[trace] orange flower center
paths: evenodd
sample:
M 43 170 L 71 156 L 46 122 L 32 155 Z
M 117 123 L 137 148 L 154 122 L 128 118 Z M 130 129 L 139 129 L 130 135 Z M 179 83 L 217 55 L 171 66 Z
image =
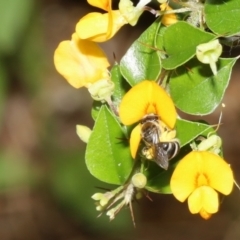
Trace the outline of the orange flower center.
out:
M 209 181 L 208 177 L 204 174 L 203 173 L 199 173 L 196 177 L 196 188 L 200 187 L 201 186 L 209 186 Z
M 201 217 L 205 219 L 205 220 L 209 219 L 212 215 L 211 213 L 206 212 L 206 210 L 205 209 L 201 209 L 199 213 L 200 213 Z
M 156 108 L 156 104 L 154 103 L 148 103 L 148 105 L 147 105 L 145 113 L 148 114 L 152 113 L 156 114 L 157 112 Z

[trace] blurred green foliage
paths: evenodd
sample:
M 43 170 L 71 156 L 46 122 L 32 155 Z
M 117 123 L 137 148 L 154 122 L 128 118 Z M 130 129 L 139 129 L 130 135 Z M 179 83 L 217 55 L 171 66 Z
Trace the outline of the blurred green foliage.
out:
M 37 26 L 32 24 L 30 20 L 35 10 L 35 1 L 29 0 L 10 0 L 8 1 L 0 0 L 0 46 L 0 126 L 3 126 L 5 120 L 5 114 L 7 111 L 7 101 L 11 99 L 11 89 L 18 85 L 18 80 L 27 86 L 32 80 L 25 78 L 24 74 L 26 73 L 21 67 L 28 69 L 28 72 L 31 72 L 27 62 L 22 61 L 21 57 L 29 53 L 33 54 L 30 49 L 26 48 L 23 52 L 23 48 L 25 41 L 29 36 L 27 33 L 29 29 L 37 28 Z M 33 177 L 33 173 L 28 163 L 28 156 L 19 156 L 19 153 L 13 149 L 5 149 L 3 148 L 6 143 L 5 138 L 7 138 L 3 135 L 4 129 L 2 129 L 1 134 L 3 143 L 0 152 L 0 190 L 6 190 L 13 187 L 20 186 L 28 183 L 32 183 Z M 29 94 L 34 89 L 32 88 L 28 90 Z M 34 39 L 35 43 L 36 39 Z
M 60 200 L 60 204 L 75 218 L 79 221 L 85 220 L 86 230 L 93 232 L 101 232 L 106 235 L 113 236 L 124 230 L 127 234 L 127 229 L 132 231 L 133 227 L 131 220 L 130 213 L 128 208 L 121 212 L 119 216 L 110 224 L 108 217 L 104 216 L 97 217 L 100 213 L 95 210 L 94 201 L 90 197 L 96 192 L 104 192 L 104 189 L 111 189 L 114 187 L 105 183 L 101 183 L 90 175 L 86 167 L 84 159 L 84 152 L 80 153 L 77 149 L 69 151 L 59 151 L 56 158 L 56 153 L 53 153 L 52 159 L 53 157 L 52 165 L 53 169 L 51 179 L 53 193 L 56 198 Z
M 3 115 L 4 110 L 6 94 L 7 87 L 6 87 L 8 79 L 8 78 L 5 67 L 4 68 L 4 64 L 2 60 L 0 60 L 0 128 L 1 126 Z
M 32 187 L 33 186 L 35 177 L 33 175 L 37 173 L 32 168 L 32 166 L 28 164 L 28 162 L 23 159 L 19 159 L 14 153 L 6 152 L 2 151 L 0 157 L 0 191 L 4 191 L 5 192 L 9 190 L 13 189 L 17 187 L 22 187 L 30 183 Z
M 53 60 L 47 58 L 47 42 L 44 42 L 44 30 L 41 19 L 41 2 L 30 0 L 0 0 L 0 104 L 0 136 L 2 140 L 2 145 L 0 151 L 0 198 L 10 190 L 15 189 L 21 189 L 21 187 L 27 187 L 40 194 L 42 190 L 47 191 L 57 205 L 61 206 L 65 213 L 73 218 L 78 222 L 83 222 L 83 226 L 87 226 L 84 231 L 95 232 L 105 232 L 105 235 L 112 235 L 124 229 L 132 229 L 131 217 L 128 209 L 119 215 L 121 216 L 110 225 L 108 218 L 104 216 L 97 218 L 98 214 L 94 207 L 94 201 L 90 198 L 96 190 L 93 186 L 99 187 L 99 182 L 90 175 L 86 168 L 83 152 L 80 147 L 62 149 L 58 144 L 57 139 L 59 135 L 58 128 L 61 117 L 49 111 L 52 99 L 46 99 L 42 100 L 42 96 L 50 96 L 44 93 L 51 91 L 54 95 L 54 88 L 47 90 L 46 77 L 46 73 L 52 66 L 46 65 Z M 13 132 L 20 130 L 24 133 L 24 129 L 20 129 L 24 126 L 28 133 L 29 125 L 23 123 L 12 129 L 6 129 L 7 114 L 9 114 L 8 103 L 15 94 L 26 101 L 26 105 L 30 114 L 34 116 L 34 136 L 37 146 L 35 146 L 37 153 L 31 153 L 28 148 L 21 148 L 22 140 L 18 132 Z M 8 139 L 9 130 L 16 138 L 15 140 L 20 142 L 20 150 L 12 141 Z M 45 101 L 49 103 L 49 106 L 44 106 Z M 100 187 L 110 187 L 105 184 Z M 40 158 L 41 164 L 36 163 Z M 75 130 L 75 125 L 70 126 Z M 18 125 L 18 119 L 14 121 Z M 39 169 L 39 165 L 44 167 Z M 20 120 L 22 116 L 18 116 Z M 100 192 L 104 190 L 99 189 Z
M 10 0 L 6 1 L 4 0 L 0 0 L 0 23 L 1 21 L 0 28 L 0 53 L 6 55 L 10 55 L 16 52 L 23 39 L 25 34 L 26 27 L 29 23 L 30 18 L 34 9 L 35 1 L 29 0 Z

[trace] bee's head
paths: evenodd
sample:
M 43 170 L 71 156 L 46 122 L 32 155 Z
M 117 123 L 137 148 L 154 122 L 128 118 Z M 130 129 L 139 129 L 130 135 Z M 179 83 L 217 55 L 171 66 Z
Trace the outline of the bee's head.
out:
M 159 116 L 153 113 L 152 113 L 145 115 L 140 122 L 142 124 L 146 123 L 147 122 L 158 122 L 159 118 Z

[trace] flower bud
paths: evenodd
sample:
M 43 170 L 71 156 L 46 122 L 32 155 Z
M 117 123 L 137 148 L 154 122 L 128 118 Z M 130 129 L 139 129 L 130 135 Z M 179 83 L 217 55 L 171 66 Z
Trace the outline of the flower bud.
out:
M 77 124 L 76 129 L 77 134 L 82 141 L 86 143 L 88 143 L 90 136 L 92 132 L 92 130 L 86 126 L 82 125 L 78 125 Z
M 114 88 L 114 83 L 111 81 L 107 79 L 103 79 L 94 83 L 88 87 L 88 91 L 89 91 L 93 99 L 97 101 L 102 101 L 108 98 L 113 94 Z
M 137 195 L 135 196 L 137 200 L 141 199 L 143 197 L 143 193 L 139 191 L 135 194 Z
M 92 199 L 96 201 L 100 200 L 103 196 L 103 194 L 101 193 L 96 193 L 90 197 L 92 198 Z
M 99 205 L 97 207 L 96 205 L 96 210 L 99 211 L 103 211 L 104 209 L 105 208 Z
M 200 151 L 210 151 L 216 154 L 218 154 L 220 152 L 220 148 L 222 144 L 222 141 L 220 137 L 216 135 L 212 135 L 210 136 L 206 139 L 201 142 L 198 146 L 197 149 Z
M 115 209 L 113 208 L 111 209 L 108 211 L 107 211 L 106 215 L 109 216 L 110 220 L 113 220 L 115 217 Z
M 107 205 L 110 199 L 114 197 L 115 195 L 114 191 L 109 191 L 103 194 L 104 193 L 95 193 L 92 197 L 92 199 L 96 200 L 94 201 L 99 201 L 98 206 L 102 206 L 103 207 Z
M 196 56 L 199 61 L 205 64 L 210 64 L 210 67 L 214 75 L 218 74 L 217 73 L 217 70 L 216 63 L 222 52 L 222 45 L 220 44 L 218 39 L 214 40 L 207 43 L 206 43 L 198 45 L 196 49 Z
M 133 2 L 129 0 L 120 0 L 119 5 L 119 9 L 122 15 L 125 19 L 130 25 L 135 26 L 139 18 L 143 12 L 144 11 L 143 7 L 151 1 L 149 0 L 140 0 L 136 7 L 133 6 Z
M 132 183 L 135 187 L 140 188 L 144 188 L 146 186 L 147 180 L 146 176 L 144 174 L 140 173 L 136 173 L 132 178 Z
M 107 211 L 106 215 L 109 216 L 109 219 L 112 220 L 116 217 L 115 216 L 122 208 L 126 203 L 125 200 L 122 200 L 121 202 L 114 207 Z
M 167 14 L 163 14 L 162 18 L 161 19 L 162 24 L 166 26 L 169 26 L 177 22 L 178 21 L 177 16 L 175 13 L 169 13 Z M 169 11 L 172 11 L 173 9 L 168 5 L 167 1 L 163 0 L 158 2 L 162 3 L 161 2 L 163 3 L 160 6 L 161 11 L 167 11 L 165 12 Z

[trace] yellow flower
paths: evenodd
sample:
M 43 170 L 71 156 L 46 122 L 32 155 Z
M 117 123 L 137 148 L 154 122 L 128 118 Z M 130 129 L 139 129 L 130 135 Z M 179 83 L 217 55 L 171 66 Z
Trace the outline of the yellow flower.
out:
M 169 26 L 177 22 L 178 20 L 176 14 L 172 13 L 168 14 L 164 14 L 161 20 L 162 24 L 166 26 Z M 173 9 L 167 4 L 169 3 L 164 3 L 160 5 L 161 12 L 162 11 L 170 11 Z
M 80 39 L 75 32 L 72 36 L 72 40 L 69 40 L 61 42 L 55 51 L 54 56 L 54 63 L 57 70 L 73 87 L 78 88 L 85 86 L 85 87 L 89 87 L 93 83 L 100 80 L 110 78 L 109 73 L 107 69 L 110 65 L 104 52 L 98 47 L 96 43 L 89 41 Z
M 103 14 L 96 12 L 90 13 L 80 19 L 76 26 L 76 31 L 78 35 L 81 39 L 86 39 L 97 42 L 103 42 L 108 40 L 114 36 L 123 25 L 128 24 L 134 26 L 137 22 L 144 10 L 145 5 L 151 1 L 149 0 L 140 0 L 138 4 L 134 7 L 132 1 L 128 0 L 120 0 L 119 5 L 119 10 L 112 10 L 111 6 L 112 2 L 111 0 L 88 0 L 88 3 L 94 6 L 102 9 L 108 12 Z
M 121 121 L 124 125 L 130 125 L 134 123 L 139 122 L 145 115 L 150 114 L 154 114 L 158 115 L 161 121 L 165 123 L 168 128 L 173 129 L 175 125 L 177 113 L 172 100 L 165 90 L 161 87 L 154 81 L 145 80 L 136 85 L 132 88 L 126 94 L 123 98 L 119 108 L 119 114 Z M 141 138 L 141 126 L 142 125 L 138 124 L 131 133 L 130 140 L 130 148 L 132 157 L 135 158 L 137 151 Z
M 231 193 L 233 186 L 234 180 L 232 171 L 228 163 L 227 163 L 219 156 L 213 153 L 206 151 L 193 151 L 188 154 L 180 161 L 175 170 L 172 176 L 170 183 L 171 189 L 173 194 L 180 202 L 184 202 L 188 197 L 188 204 L 190 212 L 193 214 L 199 213 L 204 219 L 208 219 L 212 214 L 217 212 L 219 207 L 219 201 L 217 192 L 227 195 Z
M 111 7 L 112 1 L 110 0 L 88 0 L 88 3 L 94 6 L 102 9 L 108 12 L 103 14 L 101 13 L 95 12 L 87 14 L 87 15 L 80 19 L 76 26 L 76 32 L 81 39 L 87 39 L 92 41 L 101 42 L 105 41 L 113 37 L 120 28 L 127 23 L 123 16 L 122 15 L 119 10 L 112 10 Z

